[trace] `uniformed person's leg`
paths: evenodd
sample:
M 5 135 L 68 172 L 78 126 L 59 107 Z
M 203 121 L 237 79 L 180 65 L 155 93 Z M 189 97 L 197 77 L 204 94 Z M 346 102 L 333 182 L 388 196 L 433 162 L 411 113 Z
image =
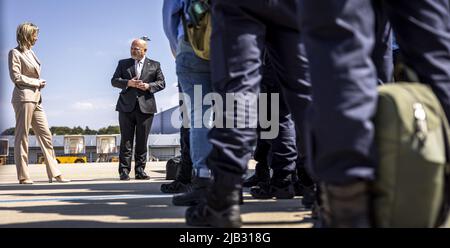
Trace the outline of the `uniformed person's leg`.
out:
M 421 82 L 430 85 L 436 95 L 439 99 L 448 118 L 450 118 L 450 13 L 449 0 L 434 0 L 412 1 L 400 0 L 398 1 L 385 1 L 390 19 L 397 37 L 397 41 L 399 45 L 405 63 L 416 72 Z
M 211 61 L 213 89 L 225 100 L 227 93 L 245 93 L 258 94 L 261 77 L 260 71 L 265 29 L 264 25 L 249 15 L 246 11 L 248 7 L 252 8 L 259 5 L 259 1 L 218 0 L 212 2 L 213 33 L 211 39 Z M 247 127 L 243 128 L 224 128 L 214 128 L 209 134 L 210 141 L 213 145 L 213 149 L 208 158 L 208 165 L 213 172 L 214 181 L 207 198 L 207 205 L 201 205 L 188 209 L 186 218 L 189 225 L 208 225 L 218 227 L 241 227 L 241 222 L 239 205 L 240 191 L 249 160 L 256 141 L 256 128 Z M 225 124 L 235 114 L 224 111 L 217 114 L 222 116 Z M 247 113 L 243 105 L 237 107 L 238 114 Z
M 251 193 L 254 198 L 261 199 L 266 199 L 274 197 L 281 199 L 292 199 L 295 195 L 293 180 L 293 175 L 295 171 L 297 155 L 297 150 L 295 136 L 295 126 L 288 111 L 287 114 L 280 114 L 279 133 L 278 137 L 272 140 L 271 139 L 272 146 L 270 151 L 271 153 L 271 160 L 270 165 L 273 171 L 273 175 L 269 182 L 271 183 L 262 184 L 251 189 Z M 279 104 L 283 106 L 283 103 Z M 284 107 L 280 107 L 280 109 Z
M 269 185 L 270 179 L 270 167 L 272 159 L 272 153 L 271 149 L 272 145 L 272 140 L 262 139 L 261 136 L 261 132 L 270 131 L 265 128 L 261 127 L 260 122 L 257 131 L 257 142 L 256 147 L 254 153 L 254 158 L 257 162 L 254 175 L 246 179 L 243 184 L 243 187 L 249 187 L 249 188 L 262 184 Z M 263 110 L 261 109 L 262 105 L 259 105 L 259 111 L 267 111 L 267 119 L 271 120 L 270 106 L 271 106 L 270 96 L 271 90 L 274 84 L 276 84 L 271 77 L 272 73 L 268 67 L 267 68 L 267 63 L 263 63 L 263 77 L 261 83 L 261 94 L 270 94 L 267 98 L 267 109 Z M 267 56 L 263 55 L 264 59 Z
M 258 137 L 257 143 L 254 154 L 254 160 L 258 162 L 255 166 L 255 170 L 254 175 L 246 179 L 243 183 L 243 187 L 251 187 L 256 186 L 260 183 L 269 183 L 270 179 L 270 170 L 269 163 L 268 159 L 271 152 L 271 140 L 263 140 Z
M 183 125 L 180 129 L 180 142 L 181 150 L 180 168 L 178 173 L 174 181 L 170 183 L 161 185 L 161 192 L 166 193 L 183 193 L 189 191 L 192 177 L 192 162 L 190 154 L 190 129 L 188 126 L 189 120 L 186 120 L 188 116 L 184 116 L 183 113 L 187 113 L 186 105 L 182 103 L 184 102 L 183 95 L 184 94 L 180 94 L 180 99 L 179 103 L 180 109 L 180 114 L 183 121 Z M 181 86 L 179 86 L 179 93 L 182 93 Z
M 304 47 L 301 40 L 301 34 L 298 29 L 296 15 L 296 5 L 291 2 L 286 2 L 283 4 L 290 5 L 283 12 L 284 19 L 281 19 L 279 25 L 285 25 L 285 28 L 277 28 L 277 26 L 269 27 L 267 31 L 268 42 L 267 47 L 272 66 L 282 89 L 282 95 L 281 99 L 286 102 L 288 106 L 284 105 L 284 102 L 280 102 L 280 125 L 281 124 L 289 125 L 289 122 L 281 121 L 286 119 L 286 113 L 290 112 L 295 123 L 295 131 L 291 134 L 290 139 L 280 142 L 280 146 L 290 147 L 289 146 L 297 147 L 297 161 L 294 160 L 291 167 L 285 167 L 290 171 L 295 171 L 295 165 L 303 168 L 306 154 L 304 138 L 304 132 L 305 115 L 311 100 L 311 91 L 310 80 L 308 70 L 308 63 Z M 283 178 L 283 175 L 277 176 L 274 168 L 274 181 L 280 181 L 275 178 Z M 284 127 L 280 126 L 280 132 Z M 297 135 L 300 137 L 296 140 Z
M 192 162 L 190 156 L 190 130 L 189 128 L 181 127 L 180 132 L 181 138 L 180 142 L 183 144 L 181 148 L 181 166 L 179 174 L 177 176 L 177 180 L 185 184 L 189 184 L 191 182 L 192 174 Z
M 267 88 L 269 103 L 271 104 L 273 100 L 271 94 L 279 94 L 279 101 L 275 103 L 278 107 L 279 132 L 277 137 L 272 140 L 272 154 L 271 167 L 273 171 L 273 175 L 271 179 L 271 185 L 280 188 L 290 187 L 292 183 L 292 176 L 295 172 L 295 168 L 297 157 L 296 133 L 294 124 L 291 113 L 285 101 L 285 99 L 280 82 L 285 77 L 279 77 L 273 65 L 272 57 L 268 54 L 265 55 L 265 64 L 263 68 L 263 78 L 262 82 Z M 285 45 L 292 44 L 287 39 Z M 270 32 L 272 28 L 268 28 L 269 33 Z M 272 110 L 269 106 L 268 111 Z M 276 113 L 270 113 L 271 116 Z M 272 34 L 268 33 L 268 37 Z M 273 120 L 276 118 L 270 118 Z
M 384 2 L 377 0 L 372 0 L 373 4 L 375 16 L 375 43 L 374 48 L 372 54 L 372 59 L 377 69 L 377 73 L 379 82 L 381 84 L 393 82 L 393 66 L 394 68 L 392 45 L 392 28 L 390 23 L 388 19 L 387 13 L 384 7 Z
M 358 181 L 359 178 L 372 179 L 373 175 L 374 156 L 373 151 L 374 146 L 373 141 L 374 128 L 371 120 L 375 112 L 377 96 L 376 88 L 377 84 L 375 67 L 370 58 L 374 42 L 374 15 L 372 7 L 369 1 L 350 0 L 336 2 L 331 0 L 308 1 L 303 0 L 300 9 L 304 29 L 303 33 L 308 55 L 313 88 L 313 96 L 314 100 L 312 118 L 315 170 L 320 180 L 331 183 L 342 184 Z
M 313 104 L 310 127 L 312 127 L 310 152 L 314 165 L 314 174 L 326 185 L 320 189 L 324 192 L 325 217 L 328 225 L 338 227 L 363 227 L 369 225 L 368 200 L 368 181 L 373 180 L 375 160 L 374 147 L 374 127 L 371 120 L 375 112 L 377 99 L 377 77 L 375 67 L 371 59 L 374 43 L 374 12 L 370 1 L 350 0 L 337 1 L 329 0 L 319 0 L 315 1 L 301 0 L 300 13 L 303 34 L 309 60 L 313 91 Z
M 262 184 L 258 187 L 252 188 L 251 193 L 254 198 L 265 199 L 275 197 L 279 199 L 290 199 L 295 196 L 295 192 L 293 182 L 293 178 L 295 171 L 297 156 L 297 152 L 295 126 L 292 120 L 291 114 L 284 101 L 284 97 L 281 91 L 281 87 L 275 71 L 271 68 L 271 63 L 266 60 L 263 76 L 263 84 L 270 84 L 268 88 L 268 94 L 275 93 L 280 94 L 277 106 L 279 131 L 278 136 L 274 139 L 270 140 L 271 144 L 271 157 L 270 166 L 273 172 L 273 175 L 269 184 Z M 271 100 L 271 95 L 267 97 Z M 270 83 L 266 81 L 268 80 L 272 81 Z M 270 107 L 267 109 L 270 111 Z

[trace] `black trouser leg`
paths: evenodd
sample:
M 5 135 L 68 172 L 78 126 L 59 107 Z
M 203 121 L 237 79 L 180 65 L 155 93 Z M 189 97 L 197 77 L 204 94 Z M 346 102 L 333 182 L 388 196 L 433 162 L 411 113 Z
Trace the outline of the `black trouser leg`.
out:
M 183 126 L 180 130 L 181 138 L 181 167 L 176 179 L 177 180 L 181 182 L 186 184 L 191 182 L 192 178 L 192 163 L 190 155 L 190 143 L 189 141 L 190 137 L 189 132 L 190 132 L 189 128 L 183 128 Z
M 147 153 L 148 151 L 147 144 L 154 116 L 154 114 L 146 114 L 142 113 L 139 109 L 136 109 L 136 136 L 135 159 L 135 171 L 136 175 L 144 172 L 147 160 Z
M 127 113 L 123 112 L 119 112 L 119 120 L 121 136 L 121 140 L 119 156 L 119 172 L 120 174 L 124 173 L 129 174 L 131 170 L 131 166 L 133 147 L 134 137 L 136 122 L 135 116 L 133 112 Z

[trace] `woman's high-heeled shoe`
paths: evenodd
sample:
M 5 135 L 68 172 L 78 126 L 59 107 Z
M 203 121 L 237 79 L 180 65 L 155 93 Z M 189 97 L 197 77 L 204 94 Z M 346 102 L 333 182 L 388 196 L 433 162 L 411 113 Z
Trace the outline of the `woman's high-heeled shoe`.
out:
M 62 176 L 58 176 L 54 178 L 55 179 L 56 179 L 56 182 L 61 183 L 68 183 L 71 181 L 67 179 L 63 179 Z M 53 179 L 53 178 L 49 178 L 49 183 L 53 183 Z
M 25 180 L 21 180 L 20 179 L 19 184 L 28 185 L 32 185 L 34 182 L 33 181 L 28 179 L 23 179 Z

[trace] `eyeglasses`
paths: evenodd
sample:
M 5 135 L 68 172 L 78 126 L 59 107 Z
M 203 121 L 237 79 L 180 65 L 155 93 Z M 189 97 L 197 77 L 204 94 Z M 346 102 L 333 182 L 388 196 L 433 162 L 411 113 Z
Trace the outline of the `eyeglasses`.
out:
M 141 51 L 141 49 L 139 48 L 131 47 L 131 50 L 134 51 Z

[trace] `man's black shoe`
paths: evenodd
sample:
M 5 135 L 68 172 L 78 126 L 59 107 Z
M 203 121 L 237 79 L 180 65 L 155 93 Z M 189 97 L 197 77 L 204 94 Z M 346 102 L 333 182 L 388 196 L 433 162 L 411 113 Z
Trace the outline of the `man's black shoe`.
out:
M 136 174 L 135 179 L 138 180 L 150 180 L 150 176 L 149 176 L 144 172 L 142 173 Z
M 162 184 L 160 189 L 162 193 L 173 194 L 185 193 L 191 191 L 191 185 L 187 183 L 186 184 L 178 180 L 176 180 L 168 184 Z
M 208 226 L 218 228 L 240 228 L 242 225 L 242 220 L 240 214 L 240 209 L 239 205 L 232 205 L 224 210 L 220 211 L 215 210 L 208 206 L 206 202 L 203 202 L 198 205 L 188 208 L 186 212 L 186 224 L 190 226 L 198 226 L 203 227 Z
M 120 176 L 120 180 L 123 181 L 129 181 L 130 179 L 129 175 L 126 173 L 121 173 Z
M 251 188 L 250 193 L 254 199 L 270 199 L 274 198 L 281 199 L 291 199 L 295 197 L 295 193 L 294 188 L 292 184 L 289 184 L 283 187 L 278 186 L 265 183 L 260 183 L 259 185 Z

